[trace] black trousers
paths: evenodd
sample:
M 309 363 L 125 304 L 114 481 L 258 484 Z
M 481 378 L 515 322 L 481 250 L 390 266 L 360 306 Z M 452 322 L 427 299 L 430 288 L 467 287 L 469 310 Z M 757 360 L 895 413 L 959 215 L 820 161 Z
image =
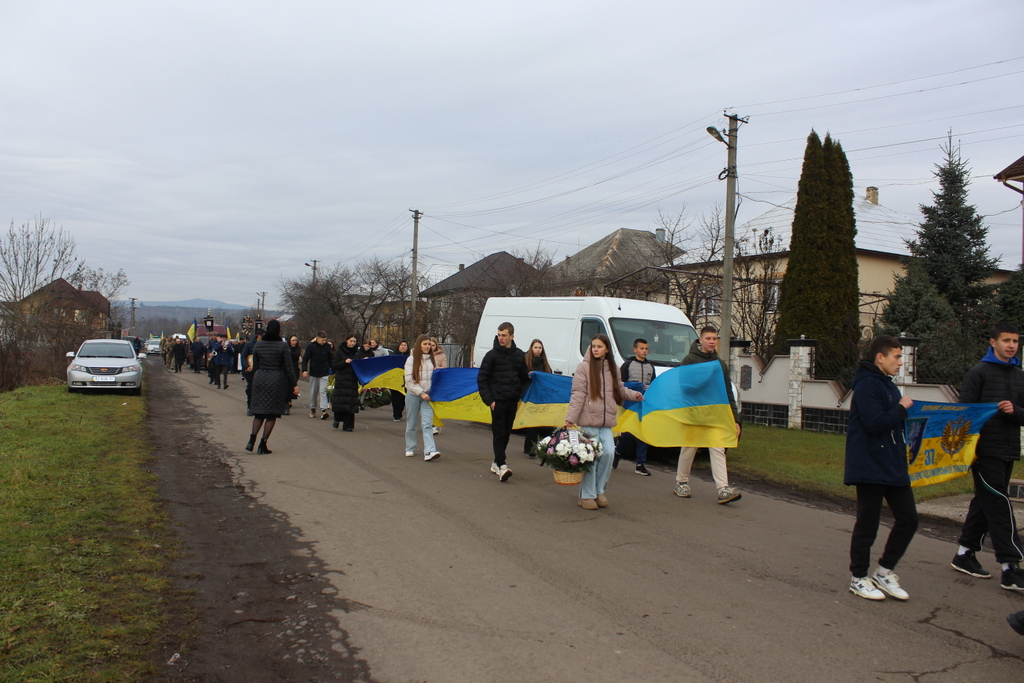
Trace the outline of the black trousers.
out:
M 867 577 L 869 568 L 871 549 L 877 536 L 883 499 L 889 506 L 894 518 L 894 525 L 888 537 L 879 565 L 890 570 L 894 568 L 907 549 L 918 527 L 918 517 L 915 500 L 911 486 L 890 486 L 871 484 L 857 484 L 856 488 L 857 494 L 857 517 L 852 536 L 850 555 L 851 559 L 850 570 L 854 578 Z
M 223 376 L 223 386 L 228 387 L 228 381 L 230 366 L 226 365 L 214 365 L 213 377 L 214 383 L 219 389 L 222 385 L 221 379 Z
M 518 400 L 495 401 L 495 407 L 492 412 L 492 421 L 491 425 L 493 442 L 494 462 L 500 466 L 506 464 L 506 450 L 511 434 L 518 405 Z
M 975 494 L 971 501 L 959 540 L 959 544 L 976 552 L 981 550 L 984 537 L 988 534 L 997 559 L 1001 563 L 1024 563 L 1024 551 L 1016 527 L 1012 507 L 1007 494 L 1014 461 L 982 456 L 977 458 L 971 469 L 974 480 Z
M 340 423 L 343 430 L 347 430 L 350 431 L 354 429 L 355 412 L 334 411 L 334 421 Z
M 406 395 L 396 390 L 390 390 L 391 399 L 391 403 L 393 411 L 393 418 L 396 420 L 400 420 L 406 405 Z

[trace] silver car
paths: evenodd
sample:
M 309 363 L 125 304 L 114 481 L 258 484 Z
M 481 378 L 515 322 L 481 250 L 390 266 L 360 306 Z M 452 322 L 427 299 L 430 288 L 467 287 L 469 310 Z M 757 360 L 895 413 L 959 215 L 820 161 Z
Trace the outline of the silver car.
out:
M 147 355 L 143 353 L 136 355 L 134 348 L 130 342 L 123 340 L 95 339 L 84 341 L 77 353 L 68 351 L 67 357 L 73 359 L 67 369 L 67 389 L 69 393 L 86 389 L 113 389 L 126 390 L 135 395 L 141 394 L 143 368 L 141 361 Z

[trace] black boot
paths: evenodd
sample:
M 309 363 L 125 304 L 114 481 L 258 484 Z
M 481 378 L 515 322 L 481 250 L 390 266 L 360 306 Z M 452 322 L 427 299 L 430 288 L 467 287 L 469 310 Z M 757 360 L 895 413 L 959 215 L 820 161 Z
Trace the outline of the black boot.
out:
M 246 446 L 245 447 L 245 451 L 252 452 L 254 447 L 257 436 L 256 434 L 252 434 Z
M 258 446 L 257 451 L 258 454 L 271 454 L 272 452 L 267 447 L 266 439 L 261 439 Z

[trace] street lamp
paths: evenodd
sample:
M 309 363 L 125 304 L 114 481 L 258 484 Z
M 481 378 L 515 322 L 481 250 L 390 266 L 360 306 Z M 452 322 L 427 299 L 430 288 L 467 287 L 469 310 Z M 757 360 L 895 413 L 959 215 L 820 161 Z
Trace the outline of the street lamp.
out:
M 728 354 L 732 335 L 733 271 L 736 183 L 736 157 L 737 137 L 739 124 L 748 122 L 734 114 L 727 114 L 729 129 L 726 137 L 714 126 L 707 127 L 707 132 L 713 137 L 727 146 L 728 150 L 727 166 L 719 175 L 719 179 L 727 179 L 727 194 L 722 266 L 723 270 L 720 338 L 725 340 L 725 353 Z

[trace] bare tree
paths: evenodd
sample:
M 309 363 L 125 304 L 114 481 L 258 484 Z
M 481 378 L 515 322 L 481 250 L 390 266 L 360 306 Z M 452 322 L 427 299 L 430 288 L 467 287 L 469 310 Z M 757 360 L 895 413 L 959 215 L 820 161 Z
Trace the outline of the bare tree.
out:
M 111 308 L 110 312 L 111 326 L 124 327 L 124 322 L 129 315 L 129 303 L 119 298 L 131 283 L 123 269 L 119 269 L 116 273 L 106 271 L 102 268 L 93 269 L 80 262 L 78 267 L 67 279 L 69 283 L 83 290 L 100 292 L 110 303 Z
M 781 277 L 781 240 L 769 229 L 738 242 L 735 263 L 733 322 L 735 334 L 751 342 L 751 351 L 766 359 L 772 357 L 778 316 L 778 288 Z

